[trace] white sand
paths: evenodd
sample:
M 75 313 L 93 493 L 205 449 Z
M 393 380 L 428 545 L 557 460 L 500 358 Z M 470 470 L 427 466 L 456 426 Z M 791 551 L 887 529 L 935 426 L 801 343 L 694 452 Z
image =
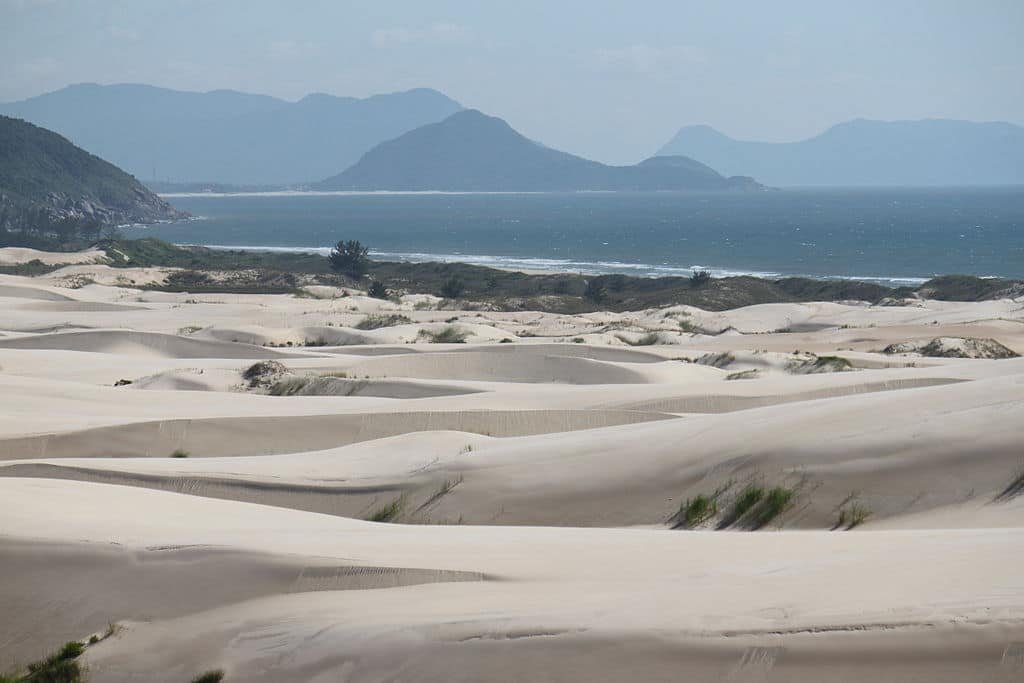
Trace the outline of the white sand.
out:
M 889 344 L 963 337 L 989 339 L 1024 353 L 1024 306 L 1020 300 L 971 303 L 922 301 L 898 308 L 826 303 L 766 305 L 713 314 L 688 307 L 580 315 L 413 310 L 416 296 L 395 304 L 360 296 L 326 297 L 166 294 L 116 286 L 126 272 L 84 262 L 39 278 L 0 277 L 0 670 L 41 656 L 64 641 L 102 631 L 114 620 L 124 627 L 84 655 L 92 681 L 182 681 L 210 668 L 224 668 L 228 681 L 726 680 L 735 681 L 1012 681 L 1024 677 L 1024 467 L 1024 359 L 966 359 L 880 353 Z M 318 377 L 307 394 L 280 398 L 249 388 L 242 371 L 261 358 L 282 362 L 292 377 Z M 750 516 L 729 520 L 733 504 L 748 487 L 787 489 L 792 498 L 756 532 Z M 695 530 L 677 529 L 680 504 L 699 495 L 717 496 L 718 513 Z M 365 332 L 354 327 L 370 312 L 401 312 L 414 322 Z M 467 335 L 467 344 L 429 344 L 421 334 L 451 324 Z M 628 346 L 653 330 L 658 345 Z M 683 333 L 679 319 L 693 326 L 722 334 Z M 364 521 L 390 508 L 392 524 Z M 130 278 L 160 278 L 160 271 L 138 269 Z M 850 364 L 820 364 L 820 356 L 840 356 Z
M 37 260 L 47 265 L 96 263 L 101 263 L 107 260 L 106 254 L 103 250 L 93 249 L 77 252 L 50 252 L 21 247 L 2 247 L 0 251 L 0 265 L 12 265 L 31 262 Z

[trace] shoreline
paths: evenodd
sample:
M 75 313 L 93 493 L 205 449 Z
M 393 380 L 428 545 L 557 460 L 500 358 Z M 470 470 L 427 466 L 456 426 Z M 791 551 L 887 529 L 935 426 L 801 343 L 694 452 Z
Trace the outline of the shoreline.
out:
M 688 277 L 695 271 L 707 270 L 714 278 L 747 277 L 769 280 L 799 278 L 815 280 L 864 282 L 894 287 L 922 285 L 929 280 L 944 274 L 938 273 L 927 276 L 882 276 L 826 275 L 749 270 L 696 264 L 687 266 L 620 262 L 579 261 L 567 259 L 553 259 L 476 254 L 456 254 L 417 252 L 399 252 L 370 250 L 372 260 L 411 263 L 436 263 L 469 265 L 534 275 L 625 275 L 633 277 L 653 279 L 661 277 Z M 326 256 L 332 247 L 300 247 L 253 245 L 225 245 L 174 243 L 179 247 L 188 248 L 197 247 L 221 251 L 240 251 L 256 253 L 311 254 Z M 972 275 L 981 279 L 1001 279 L 996 275 Z
M 925 298 L 952 301 L 976 301 L 1020 297 L 1024 290 L 1024 280 L 951 275 L 914 279 L 910 285 L 887 279 L 783 276 L 777 273 L 747 273 L 695 267 L 656 272 L 621 272 L 620 264 L 517 259 L 499 260 L 468 255 L 399 254 L 373 251 L 364 271 L 357 274 L 334 271 L 321 249 L 178 246 L 155 238 L 128 240 L 106 240 L 92 246 L 104 255 L 91 258 L 100 270 L 65 264 L 82 256 L 53 254 L 49 264 L 37 260 L 0 266 L 0 273 L 15 275 L 43 275 L 60 270 L 65 278 L 125 282 L 144 288 L 169 292 L 310 295 L 310 288 L 326 286 L 338 295 L 350 289 L 369 290 L 373 284 L 379 297 L 392 299 L 406 294 L 434 296 L 448 308 L 463 305 L 506 311 L 538 310 L 552 313 L 573 314 L 598 311 L 628 311 L 679 305 L 722 311 L 751 305 L 819 301 L 892 304 Z M 143 275 L 140 281 L 116 273 L 149 268 L 164 269 L 159 278 Z M 28 255 L 6 261 L 26 261 Z M 711 275 L 697 277 L 703 270 Z

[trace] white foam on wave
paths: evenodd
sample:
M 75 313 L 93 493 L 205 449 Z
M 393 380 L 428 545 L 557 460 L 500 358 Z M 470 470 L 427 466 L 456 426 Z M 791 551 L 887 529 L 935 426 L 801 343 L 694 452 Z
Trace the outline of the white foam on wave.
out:
M 411 191 L 389 190 L 361 191 L 323 191 L 301 190 L 272 190 L 266 191 L 204 192 L 174 192 L 156 193 L 160 198 L 215 198 L 238 197 L 305 197 L 328 196 L 407 196 L 430 195 L 505 195 L 548 194 L 543 192 L 517 191 L 451 191 L 433 190 Z
M 395 252 L 371 250 L 370 256 L 377 259 L 418 263 L 428 262 L 461 263 L 503 269 L 596 275 L 623 274 L 641 277 L 688 277 L 695 271 L 706 270 L 715 278 L 746 276 L 767 279 L 778 279 L 786 277 L 807 277 L 817 279 L 871 282 L 893 286 L 916 286 L 928 281 L 925 277 L 820 275 L 790 274 L 771 271 L 761 271 L 695 264 L 683 266 L 679 265 L 636 263 L 616 261 L 590 261 L 533 257 L 516 257 L 474 254 L 411 252 Z M 185 246 L 204 246 L 211 249 L 245 251 L 262 251 L 284 253 L 313 253 L 325 256 L 330 253 L 332 247 L 236 246 L 227 245 L 180 245 Z

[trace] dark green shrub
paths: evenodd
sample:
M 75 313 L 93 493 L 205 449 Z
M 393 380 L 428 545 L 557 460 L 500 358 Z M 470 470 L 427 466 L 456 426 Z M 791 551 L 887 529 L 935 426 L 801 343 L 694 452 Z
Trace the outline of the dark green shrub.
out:
M 82 671 L 75 659 L 83 653 L 85 647 L 83 643 L 75 641 L 70 641 L 63 646 L 60 651 L 44 660 L 30 664 L 28 668 L 28 673 L 20 679 L 24 683 L 81 683 L 83 679 Z
M 458 298 L 463 292 L 465 288 L 465 283 L 455 275 L 445 280 L 441 287 L 440 292 L 441 296 L 452 299 Z
M 381 299 L 387 299 L 389 295 L 389 292 L 386 287 L 382 282 L 374 280 L 369 284 L 367 291 L 369 297 Z
M 698 288 L 696 287 L 701 287 L 709 283 L 712 279 L 710 272 L 706 270 L 694 270 L 689 279 L 691 287 Z
M 328 257 L 332 269 L 352 277 L 357 278 L 365 274 L 369 267 L 368 248 L 363 246 L 358 240 L 341 240 L 333 247 Z
M 438 332 L 432 332 L 426 331 L 420 333 L 427 338 L 433 343 L 464 343 L 468 335 L 453 325 L 449 325 Z
M 218 683 L 223 680 L 225 675 L 222 670 L 210 670 L 192 679 L 192 683 Z

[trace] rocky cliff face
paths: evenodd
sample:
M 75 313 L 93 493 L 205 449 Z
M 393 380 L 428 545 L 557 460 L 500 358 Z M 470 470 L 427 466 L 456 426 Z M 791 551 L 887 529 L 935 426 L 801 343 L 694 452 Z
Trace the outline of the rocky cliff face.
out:
M 48 194 L 43 205 L 49 208 L 55 220 L 94 219 L 105 225 L 144 224 L 177 220 L 188 218 L 190 214 L 176 209 L 158 196 L 141 186 L 132 190 L 131 195 L 125 200 L 117 200 L 111 203 L 54 192 Z
M 151 223 L 186 218 L 187 214 L 176 209 L 149 190 L 133 177 L 105 161 L 77 147 L 59 135 L 17 119 L 0 117 L 0 230 L 54 233 L 54 226 L 66 227 L 78 223 L 91 226 L 113 226 L 134 223 Z

